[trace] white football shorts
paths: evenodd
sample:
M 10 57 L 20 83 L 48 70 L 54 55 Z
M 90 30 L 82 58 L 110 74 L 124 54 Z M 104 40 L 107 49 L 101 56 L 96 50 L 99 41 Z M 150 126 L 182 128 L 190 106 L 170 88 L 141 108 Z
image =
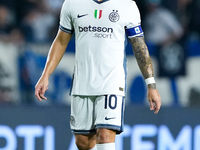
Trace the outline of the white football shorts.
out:
M 94 134 L 96 133 L 96 129 L 101 128 L 115 130 L 117 134 L 121 133 L 123 131 L 124 117 L 125 97 L 116 95 L 112 95 L 92 96 L 82 96 L 74 95 L 72 96 L 71 105 L 71 110 L 70 125 L 71 129 L 74 134 Z

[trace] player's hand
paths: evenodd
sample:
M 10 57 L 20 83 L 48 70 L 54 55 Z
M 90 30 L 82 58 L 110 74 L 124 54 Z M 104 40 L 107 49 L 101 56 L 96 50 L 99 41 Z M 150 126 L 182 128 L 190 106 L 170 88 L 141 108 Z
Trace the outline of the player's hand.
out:
M 48 88 L 48 86 L 49 82 L 47 77 L 41 77 L 38 81 L 35 87 L 35 95 L 39 101 L 42 101 L 42 99 L 47 100 L 47 99 L 44 95 L 46 91 Z
M 161 99 L 158 91 L 156 90 L 158 89 L 153 89 L 150 87 L 148 87 L 148 95 L 147 95 L 149 103 L 150 103 L 150 110 L 154 111 L 155 115 L 156 114 L 159 112 L 161 105 Z

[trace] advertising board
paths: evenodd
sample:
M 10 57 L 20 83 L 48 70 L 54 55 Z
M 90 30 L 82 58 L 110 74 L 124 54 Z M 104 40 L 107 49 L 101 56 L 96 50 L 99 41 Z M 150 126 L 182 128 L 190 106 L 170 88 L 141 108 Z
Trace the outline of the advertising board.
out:
M 116 150 L 200 150 L 200 110 L 193 108 L 178 108 L 174 107 L 166 108 L 162 108 L 159 114 L 155 115 L 150 111 L 148 107 L 126 106 L 124 132 L 116 137 Z M 49 107 L 24 106 L 20 107 L 0 107 L 0 150 L 68 150 L 77 150 L 74 138 L 70 130 L 69 124 L 70 114 L 70 107 L 59 106 Z

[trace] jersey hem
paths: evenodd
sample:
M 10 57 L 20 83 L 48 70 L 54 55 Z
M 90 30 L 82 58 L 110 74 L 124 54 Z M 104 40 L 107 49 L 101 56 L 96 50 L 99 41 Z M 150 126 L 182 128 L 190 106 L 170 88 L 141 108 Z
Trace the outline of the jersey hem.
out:
M 108 95 L 116 95 L 120 96 L 125 97 L 125 93 L 121 94 L 117 93 L 105 93 L 99 94 L 101 93 L 95 94 L 81 94 L 71 93 L 70 96 L 95 96 Z

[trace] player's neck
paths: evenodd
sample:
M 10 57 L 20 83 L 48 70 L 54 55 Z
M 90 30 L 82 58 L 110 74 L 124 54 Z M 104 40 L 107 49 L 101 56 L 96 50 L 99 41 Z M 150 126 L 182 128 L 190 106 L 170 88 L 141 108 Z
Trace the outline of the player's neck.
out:
M 104 0 L 97 0 L 98 2 L 102 2 Z

